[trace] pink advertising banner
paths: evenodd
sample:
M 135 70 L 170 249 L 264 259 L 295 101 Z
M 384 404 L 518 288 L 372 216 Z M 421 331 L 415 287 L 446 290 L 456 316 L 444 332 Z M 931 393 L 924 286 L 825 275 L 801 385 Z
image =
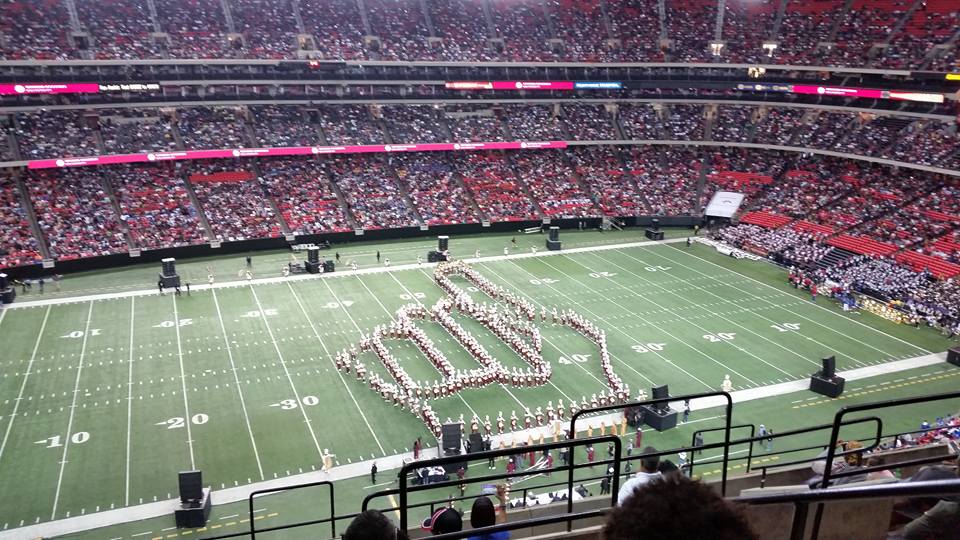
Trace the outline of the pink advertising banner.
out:
M 95 83 L 24 83 L 20 84 L 0 84 L 0 95 L 53 94 L 82 93 L 99 93 L 100 85 Z
M 133 163 L 207 159 L 214 159 L 308 155 L 395 152 L 463 151 L 567 148 L 566 141 L 518 141 L 512 142 L 431 143 L 423 144 L 337 146 L 255 148 L 177 151 L 134 154 L 108 155 L 100 156 L 34 160 L 28 162 L 28 169 L 40 169 Z

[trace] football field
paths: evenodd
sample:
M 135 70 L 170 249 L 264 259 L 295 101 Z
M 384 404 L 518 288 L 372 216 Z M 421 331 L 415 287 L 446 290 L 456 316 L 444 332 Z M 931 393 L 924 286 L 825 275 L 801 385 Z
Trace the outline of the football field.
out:
M 320 278 L 237 281 L 177 295 L 135 290 L 91 299 L 67 298 L 0 311 L 0 486 L 0 530 L 176 498 L 178 470 L 201 469 L 214 491 L 320 470 L 324 452 L 332 453 L 337 467 L 409 452 L 416 437 L 435 441 L 419 418 L 388 403 L 352 374 L 335 370 L 333 354 L 358 342 L 361 335 L 392 320 L 401 306 L 416 303 L 429 307 L 447 295 L 434 283 L 432 265 L 391 266 L 336 273 Z M 572 253 L 485 257 L 468 263 L 485 278 L 545 309 L 573 309 L 605 331 L 614 370 L 634 391 L 668 383 L 672 395 L 716 390 L 727 374 L 737 391 L 801 380 L 818 370 L 821 356 L 836 354 L 838 372 L 943 352 L 951 343 L 932 332 L 895 325 L 866 314 L 843 313 L 825 298 L 815 301 L 786 285 L 781 271 L 764 262 L 734 261 L 705 246 L 677 244 L 601 246 Z M 430 401 L 441 419 L 495 416 L 580 399 L 607 390 L 596 345 L 568 328 L 539 322 L 544 356 L 554 370 L 547 384 L 537 387 L 489 386 Z M 528 367 L 512 349 L 476 321 L 457 314 L 457 321 L 508 369 Z M 393 341 L 388 346 L 414 381 L 435 381 L 443 376 L 410 342 Z M 479 367 L 475 359 L 438 323 L 419 324 L 458 370 Z M 766 405 L 770 422 L 788 430 L 796 407 L 787 401 Z M 463 279 L 459 283 L 477 301 L 493 302 Z M 372 371 L 389 376 L 373 354 L 362 355 Z

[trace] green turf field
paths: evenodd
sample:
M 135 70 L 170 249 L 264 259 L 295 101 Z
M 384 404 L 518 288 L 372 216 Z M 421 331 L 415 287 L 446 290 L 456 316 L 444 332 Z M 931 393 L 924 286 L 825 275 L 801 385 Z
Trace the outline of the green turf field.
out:
M 176 497 L 178 470 L 202 468 L 206 483 L 218 490 L 319 470 L 325 448 L 343 465 L 407 452 L 417 436 L 430 439 L 420 420 L 385 403 L 362 382 L 334 370 L 331 356 L 377 324 L 388 322 L 400 306 L 417 301 L 429 306 L 444 296 L 425 267 L 273 283 L 236 284 L 181 296 L 151 294 L 78 301 L 75 295 L 148 289 L 154 268 L 124 269 L 98 288 L 106 273 L 66 279 L 60 292 L 48 290 L 43 298 L 62 298 L 58 304 L 4 310 L 0 316 L 0 339 L 6 352 L 0 361 L 0 485 L 28 487 L 0 490 L 0 530 Z M 822 297 L 818 303 L 786 286 L 782 271 L 764 262 L 734 261 L 698 244 L 689 249 L 681 243 L 539 257 L 481 261 L 473 265 L 483 276 L 541 306 L 576 309 L 606 331 L 615 371 L 635 390 L 666 383 L 674 395 L 717 389 L 726 373 L 739 391 L 805 378 L 818 369 L 820 356 L 836 353 L 838 370 L 861 368 L 943 351 L 951 344 L 933 332 L 894 325 L 869 315 L 843 313 Z M 595 346 L 571 331 L 545 324 L 543 353 L 555 370 L 549 384 L 538 388 L 487 387 L 432 402 L 441 418 L 495 414 L 598 393 L 604 389 Z M 829 420 L 839 401 L 811 399 L 806 391 L 737 405 L 737 421 L 765 422 L 782 430 Z M 956 388 L 955 372 L 944 366 L 905 371 L 849 385 L 848 402 L 877 399 L 866 381 L 883 390 L 882 397 Z M 476 363 L 440 326 L 427 322 L 423 327 L 457 368 L 470 368 Z M 439 379 L 438 371 L 410 345 L 391 348 L 414 379 Z M 516 355 L 475 322 L 459 321 L 508 367 L 524 365 Z M 364 476 L 338 482 L 338 512 L 352 511 L 370 481 Z M 119 538 L 171 526 L 156 520 L 88 534 L 89 538 Z M 921 415 L 958 408 L 957 403 L 901 412 L 892 424 L 909 430 Z M 428 244 L 422 241 L 381 249 L 397 265 Z M 636 236 L 570 235 L 582 245 L 635 241 Z M 499 255 L 506 238 L 476 241 L 488 255 Z M 374 267 L 368 245 L 342 251 Z M 218 281 L 236 277 L 235 262 L 218 262 Z M 681 444 L 690 427 L 661 435 L 663 444 Z M 255 266 L 278 266 L 287 254 L 256 257 Z M 717 411 L 694 414 L 704 426 L 718 424 Z M 199 277 L 210 260 L 180 266 Z M 267 508 L 263 520 L 290 518 L 296 511 L 271 516 Z M 521 238 L 520 253 L 535 239 Z M 279 273 L 258 270 L 257 277 Z M 33 292 L 20 300 L 41 298 Z M 225 506 L 218 515 L 234 514 Z

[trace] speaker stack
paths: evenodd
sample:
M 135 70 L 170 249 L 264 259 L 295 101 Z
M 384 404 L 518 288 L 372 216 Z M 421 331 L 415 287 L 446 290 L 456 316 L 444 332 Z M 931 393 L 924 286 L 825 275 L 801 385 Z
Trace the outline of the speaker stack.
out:
M 812 375 L 810 381 L 810 391 L 833 398 L 839 397 L 843 392 L 845 383 L 845 379 L 836 375 L 835 370 L 835 356 L 831 356 L 822 358 L 822 369 L 818 372 Z
M 960 347 L 955 347 L 947 350 L 947 362 L 953 365 L 960 367 Z
M 457 456 L 461 455 L 462 439 L 462 427 L 460 423 L 442 424 L 441 433 L 441 447 L 443 456 Z M 466 469 L 467 466 L 465 462 L 459 462 L 446 465 L 444 467 L 447 472 L 455 472 L 461 468 Z
M 655 218 L 651 220 L 651 225 L 645 231 L 645 235 L 648 239 L 655 240 L 664 240 L 664 233 L 660 230 L 659 223 L 659 219 Z
M 428 252 L 427 260 L 431 263 L 444 262 L 448 260 L 449 248 L 449 236 L 438 236 L 438 246 L 437 250 Z
M 312 246 L 312 247 L 307 248 L 307 261 L 305 267 L 307 272 L 313 274 L 321 273 L 321 264 L 319 258 L 319 247 Z
M 649 426 L 659 431 L 664 431 L 676 427 L 678 419 L 678 412 L 670 408 L 668 404 L 665 402 L 653 405 L 644 405 L 640 407 L 643 409 L 643 421 Z M 653 400 L 664 399 L 670 398 L 667 384 L 661 386 L 653 387 L 651 392 Z
M 561 251 L 561 242 L 559 239 L 559 226 L 550 226 L 548 234 L 548 238 L 546 242 L 546 248 L 551 251 Z
M 16 296 L 16 292 L 15 288 L 11 286 L 8 277 L 6 273 L 0 273 L 0 304 L 10 304 L 14 302 Z
M 164 288 L 174 288 L 180 286 L 180 276 L 176 273 L 175 264 L 175 258 L 166 258 L 161 260 L 162 268 L 159 278 Z
M 335 271 L 335 262 L 332 260 L 323 260 L 322 265 L 324 273 L 331 273 Z

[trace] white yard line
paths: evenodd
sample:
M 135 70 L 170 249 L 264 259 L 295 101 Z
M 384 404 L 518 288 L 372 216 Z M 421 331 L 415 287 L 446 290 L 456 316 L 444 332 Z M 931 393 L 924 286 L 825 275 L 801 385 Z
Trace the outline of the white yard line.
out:
M 436 263 L 412 263 L 385 267 L 373 267 L 359 269 L 355 271 L 339 269 L 336 273 L 318 274 L 303 274 L 254 279 L 249 281 L 239 280 L 217 283 L 213 285 L 203 284 L 191 285 L 192 291 L 201 291 L 211 289 L 235 288 L 256 285 L 338 278 L 343 276 L 388 273 L 436 266 Z M 613 250 L 618 249 L 684 242 L 684 238 L 659 241 L 620 243 L 569 249 L 562 251 L 539 251 L 535 254 L 528 253 L 464 259 L 469 263 L 487 262 L 557 256 L 583 252 Z M 133 296 L 157 296 L 157 288 L 62 298 L 26 301 L 4 306 L 3 309 L 21 309 L 42 306 L 74 303 L 98 300 L 125 298 Z
M 774 344 L 780 348 L 818 367 L 820 365 L 816 362 L 774 341 L 761 335 L 747 327 L 725 318 L 724 319 L 752 334 L 756 335 Z M 703 276 L 741 292 L 746 293 L 747 297 L 756 300 L 760 300 L 778 308 L 790 311 L 787 306 L 780 305 L 760 296 L 754 295 L 702 272 L 696 272 Z M 739 307 L 734 301 L 724 298 L 703 287 L 690 283 L 693 287 L 705 293 L 715 297 L 729 304 Z M 780 324 L 784 322 L 768 318 L 758 311 L 749 311 L 750 314 L 774 324 Z M 851 356 L 838 352 L 837 356 L 843 356 L 864 367 L 865 363 Z M 797 332 L 798 335 L 821 346 L 826 345 L 802 333 Z M 642 264 L 648 264 L 647 262 L 624 252 L 619 253 Z M 657 254 L 662 258 L 672 261 L 673 260 Z M 789 298 L 794 299 L 794 296 L 787 294 Z M 692 269 L 681 264 L 684 268 Z
M 325 356 L 330 364 L 334 367 L 334 371 L 339 377 L 356 408 L 381 451 L 382 455 L 386 455 L 385 450 L 363 411 L 351 390 L 342 373 L 336 366 L 327 347 L 313 321 L 307 312 L 301 300 L 290 283 L 287 284 L 296 301 L 301 311 L 306 319 L 323 350 Z
M 565 298 L 571 303 L 580 306 L 585 310 L 601 321 L 607 321 L 607 318 L 599 314 L 587 307 L 582 303 L 575 300 L 558 288 L 551 284 L 547 284 L 547 286 Z M 657 351 L 650 351 L 655 355 L 702 385 L 707 388 L 712 390 L 715 388 L 708 384 L 677 364 L 671 361 Z M 710 356 L 675 336 L 667 330 L 660 328 L 661 331 L 669 336 L 677 342 L 684 345 L 705 357 L 709 360 L 716 362 Z M 617 324 L 610 324 L 612 329 L 619 332 L 635 343 L 641 344 L 636 338 L 620 329 Z M 511 261 L 516 267 L 535 279 L 537 276 L 531 272 Z M 629 363 L 621 360 L 622 364 L 637 372 Z M 586 289 L 596 293 L 592 288 L 584 286 Z M 630 310 L 619 306 L 629 314 Z M 605 298 L 610 299 L 601 294 Z
M 258 470 L 261 480 L 265 479 L 260 457 L 252 429 L 242 390 L 242 386 L 239 380 L 230 342 L 225 327 L 224 322 L 215 289 L 211 290 L 224 342 L 238 394 L 246 426 L 257 464 Z
M 180 376 L 182 384 L 182 389 L 185 414 L 185 422 L 189 452 L 190 456 L 191 470 L 196 470 L 196 466 L 191 428 L 192 421 L 189 407 L 186 380 L 183 358 L 182 346 L 177 305 L 176 300 L 176 294 L 172 294 L 174 323 L 179 364 Z
M 25 538 L 54 537 L 115 524 L 123 523 L 170 515 L 179 505 L 178 498 L 84 515 L 7 530 L 0 532 L 0 540 L 21 540 Z M 250 493 L 260 490 L 323 480 L 339 480 L 369 475 L 370 464 L 372 460 L 334 467 L 329 474 L 317 471 L 214 491 L 213 495 L 218 504 L 248 500 Z M 895 373 L 916 368 L 941 364 L 945 363 L 946 353 L 938 353 L 837 373 L 848 381 Z M 737 391 L 730 394 L 735 404 L 761 399 L 781 396 L 806 390 L 809 380 L 803 380 Z M 380 472 L 399 468 L 404 458 L 412 458 L 412 452 L 399 454 L 376 459 Z M 721 396 L 695 400 L 690 404 L 693 411 L 725 406 L 727 401 Z M 508 442 L 516 438 L 524 441 L 537 430 L 548 429 L 549 425 L 495 436 L 495 440 L 502 436 Z M 436 448 L 424 450 L 423 459 L 436 458 Z M 689 424 L 717 419 L 721 416 L 691 420 Z M 602 416 L 588 418 L 592 423 L 606 418 Z
M 135 297 L 131 297 L 130 327 L 128 365 L 128 380 L 127 384 L 128 388 L 127 404 L 126 443 L 125 476 L 125 505 L 129 507 L 130 501 L 130 477 L 132 424 L 132 405 L 133 399 L 132 395 L 133 381 L 134 328 L 135 308 Z
M 79 393 L 79 387 L 85 355 L 87 342 L 92 315 L 93 301 L 89 301 L 88 313 L 84 330 L 79 361 L 77 367 L 77 372 L 73 394 L 72 402 L 69 415 L 66 435 L 63 440 L 64 448 L 60 463 L 60 467 L 53 504 L 50 520 L 56 519 L 56 513 L 58 506 L 63 477 L 67 460 L 67 456 L 72 434 L 72 426 L 75 415 L 77 400 Z
M 46 311 L 25 372 L 23 380 L 11 414 L 3 440 L 0 444 L 0 460 L 1 462 L 12 427 L 17 416 L 26 386 L 45 328 L 52 307 L 48 306 Z
M 666 328 L 667 324 L 655 327 L 660 331 L 666 334 L 676 341 L 685 345 L 707 359 L 715 363 L 724 369 L 737 375 L 751 384 L 758 385 L 756 382 L 716 359 L 699 348 L 678 338 Z M 632 313 L 630 309 L 614 299 L 601 292 L 594 289 L 579 279 L 548 263 L 543 262 L 550 268 L 588 290 L 616 305 L 627 313 Z M 693 326 L 706 333 L 712 333 L 690 319 L 681 315 L 674 310 L 665 307 L 649 298 L 644 298 L 645 301 L 655 306 L 666 314 L 671 315 Z M 635 337 L 625 332 L 616 325 L 611 325 L 614 330 L 626 336 L 637 344 L 642 344 Z M 722 342 L 737 349 L 742 353 L 759 358 L 744 350 L 727 339 Z M 632 292 L 630 288 L 623 286 L 607 276 L 601 277 L 619 288 Z M 571 258 L 570 261 L 580 266 L 589 272 L 593 272 L 593 269 Z M 600 315 L 579 304 L 598 316 Z
M 932 351 L 930 351 L 868 325 L 842 315 L 832 310 L 815 303 L 811 303 L 811 305 L 832 315 L 861 326 L 889 338 L 900 342 L 926 354 L 932 354 Z M 732 272 L 760 285 L 776 291 L 780 291 L 775 287 L 736 271 L 726 268 L 701 257 L 690 253 L 685 254 L 689 256 L 700 260 L 713 266 Z M 869 344 L 853 337 L 839 332 L 829 326 L 818 322 L 791 311 L 795 315 L 839 334 L 848 339 L 852 340 L 877 351 L 885 354 L 889 354 Z M 690 268 L 674 259 L 662 255 L 660 256 L 686 268 Z M 696 272 L 706 275 L 701 272 Z
M 528 295 L 524 291 L 501 276 L 495 271 L 488 266 L 484 265 L 485 270 L 497 277 L 504 285 L 513 289 L 519 294 L 541 308 L 546 308 L 547 306 L 536 299 Z M 645 380 L 653 386 L 656 384 L 644 374 L 635 369 L 615 354 L 610 353 L 610 357 L 620 362 L 626 367 Z M 573 363 L 589 376 L 593 378 L 605 387 L 609 384 L 601 379 L 578 363 Z M 550 340 L 544 337 L 544 341 L 559 352 L 563 356 L 570 357 L 570 355 Z
M 683 301 L 687 302 L 688 300 L 679 294 L 627 268 L 599 255 L 593 254 L 593 256 L 626 272 L 635 276 L 643 281 L 647 284 L 652 285 L 665 292 Z M 744 330 L 772 344 L 779 346 L 780 345 L 755 332 L 708 308 L 703 308 L 712 315 Z M 737 345 L 732 341 L 724 341 L 729 345 L 733 346 L 745 354 L 754 358 L 774 369 L 787 376 L 791 376 L 790 373 L 754 354 L 749 352 Z M 708 333 L 713 333 L 697 324 L 693 325 Z M 619 283 L 617 283 L 621 288 L 629 290 L 629 288 Z M 804 358 L 797 353 L 788 350 L 799 357 Z M 702 291 L 704 291 L 703 287 L 696 286 Z M 804 359 L 807 361 L 816 364 L 808 359 Z M 612 279 L 606 278 L 615 283 Z
M 324 454 L 313 428 L 312 423 L 306 412 L 301 398 L 284 359 L 278 343 L 276 340 L 254 287 L 250 286 L 249 288 L 255 300 L 261 317 L 270 337 L 279 360 L 296 399 L 298 407 L 302 414 L 318 454 L 322 457 Z

